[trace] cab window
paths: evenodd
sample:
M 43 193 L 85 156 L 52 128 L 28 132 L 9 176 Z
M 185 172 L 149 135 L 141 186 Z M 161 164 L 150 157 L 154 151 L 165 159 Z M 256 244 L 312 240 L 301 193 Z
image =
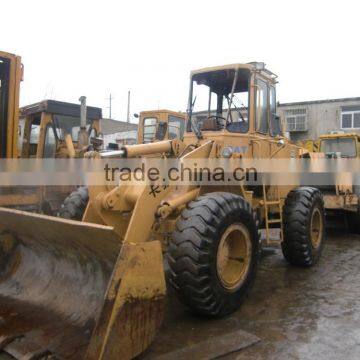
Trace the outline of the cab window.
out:
M 255 118 L 256 131 L 261 132 L 259 133 L 267 134 L 269 129 L 268 128 L 268 88 L 266 82 L 265 82 L 257 78 L 256 83 L 256 120 Z
M 64 141 L 66 134 L 70 134 L 74 142 L 78 141 L 78 138 L 80 130 L 80 118 L 70 116 L 60 115 L 55 115 L 53 116 L 56 133 L 57 138 Z M 86 131 L 90 131 L 92 124 L 92 120 L 87 119 L 86 124 Z
M 225 129 L 230 132 L 247 133 L 249 128 L 248 101 L 249 97 L 250 73 L 248 69 L 237 69 L 233 68 L 196 74 L 192 78 L 190 87 L 188 114 L 187 131 L 192 131 L 192 124 L 196 124 L 196 127 L 201 130 L 212 131 L 216 131 Z
M 95 138 L 97 137 L 97 133 L 95 128 L 92 127 L 90 130 L 89 136 L 90 140 L 91 138 Z
M 143 141 L 144 143 L 148 143 L 152 142 L 154 138 L 156 133 L 157 123 L 157 118 L 154 117 L 144 118 L 143 135 Z
M 276 91 L 274 86 L 270 86 L 269 97 L 270 117 L 270 132 L 272 136 L 282 135 L 282 132 L 280 119 L 281 118 L 276 115 Z
M 183 118 L 178 117 L 170 115 L 169 114 L 168 123 L 168 129 L 169 139 L 171 140 L 177 138 L 182 139 L 184 131 L 185 123 Z
M 26 120 L 25 118 L 21 118 L 19 119 L 18 134 L 18 153 L 21 154 L 23 150 L 24 134 L 26 122 Z
M 46 128 L 45 138 L 44 147 L 44 153 L 43 157 L 46 158 L 54 158 L 56 153 L 56 139 L 53 127 L 51 124 L 48 124 Z
M 40 124 L 35 122 L 34 122 L 32 123 L 31 124 L 30 134 L 29 145 L 29 156 L 31 157 L 35 157 L 37 153 L 37 149 L 39 140 L 40 130 Z

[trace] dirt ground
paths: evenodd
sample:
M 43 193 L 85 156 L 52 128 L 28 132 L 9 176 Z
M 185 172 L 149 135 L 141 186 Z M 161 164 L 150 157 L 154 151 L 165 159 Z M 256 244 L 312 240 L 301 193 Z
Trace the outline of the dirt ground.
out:
M 190 346 L 209 339 L 215 344 L 218 337 L 223 337 L 237 330 L 242 330 L 258 337 L 260 341 L 239 351 L 220 357 L 227 360 L 234 359 L 340 359 L 355 360 L 360 359 L 360 236 L 349 235 L 340 223 L 327 230 L 327 237 L 322 257 L 318 265 L 309 269 L 296 268 L 288 265 L 282 256 L 280 249 L 268 249 L 263 253 L 254 287 L 240 310 L 228 318 L 219 320 L 207 320 L 194 317 L 184 306 L 180 305 L 174 296 L 170 296 L 166 320 L 154 343 L 140 359 L 155 359 L 164 354 L 169 354 L 169 360 L 173 351 Z M 196 356 L 190 357 L 195 360 Z

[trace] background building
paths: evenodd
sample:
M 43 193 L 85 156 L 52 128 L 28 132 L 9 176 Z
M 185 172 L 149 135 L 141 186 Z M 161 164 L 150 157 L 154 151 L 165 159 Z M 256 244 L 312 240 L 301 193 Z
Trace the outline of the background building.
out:
M 109 143 L 125 143 L 127 144 L 136 143 L 137 137 L 137 132 L 138 124 L 131 123 L 112 119 L 101 119 L 101 133 L 103 134 L 104 142 L 104 148 L 106 149 Z
M 348 98 L 324 100 L 278 104 L 277 110 L 278 114 L 284 122 L 285 129 L 289 134 L 290 139 L 294 141 L 309 139 L 315 140 L 321 135 L 334 131 L 355 132 L 360 134 L 360 97 Z

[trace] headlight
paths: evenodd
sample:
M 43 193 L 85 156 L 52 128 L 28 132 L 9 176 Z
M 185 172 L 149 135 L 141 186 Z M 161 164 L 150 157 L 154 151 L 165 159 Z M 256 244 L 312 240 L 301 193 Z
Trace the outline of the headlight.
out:
M 222 157 L 226 158 L 230 158 L 232 156 L 233 152 L 233 151 L 232 147 L 224 147 L 222 151 Z

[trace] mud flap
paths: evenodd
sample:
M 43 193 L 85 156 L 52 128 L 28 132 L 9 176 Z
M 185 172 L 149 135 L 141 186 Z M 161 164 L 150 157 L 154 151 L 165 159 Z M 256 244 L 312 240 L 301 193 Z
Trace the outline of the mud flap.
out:
M 124 244 L 117 262 L 105 300 L 100 317 L 95 328 L 87 354 L 87 359 L 131 359 L 144 351 L 153 340 L 162 322 L 163 317 L 166 288 L 163 266 L 161 244 L 157 240 L 148 243 L 136 244 Z

